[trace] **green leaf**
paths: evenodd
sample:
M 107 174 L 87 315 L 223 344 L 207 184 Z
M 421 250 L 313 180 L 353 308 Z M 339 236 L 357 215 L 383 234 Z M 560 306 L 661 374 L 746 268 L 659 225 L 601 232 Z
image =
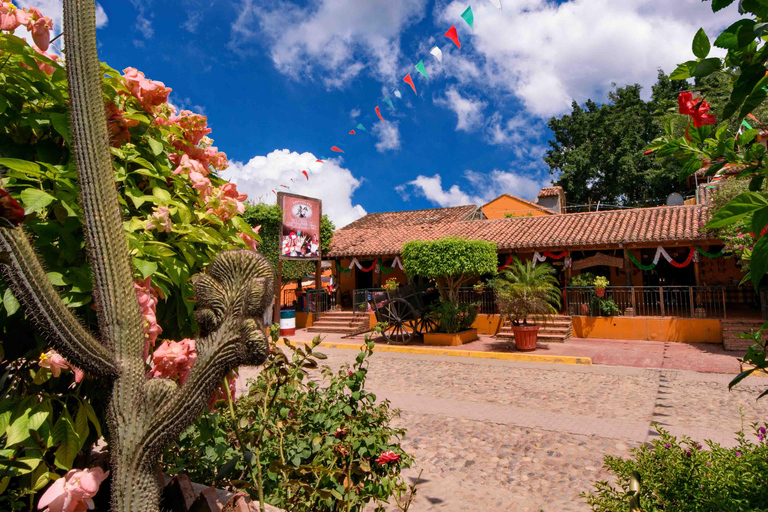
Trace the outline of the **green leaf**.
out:
M 706 58 L 709 53 L 710 49 L 710 42 L 703 28 L 700 28 L 694 37 L 692 44 L 692 50 L 695 56 L 702 59 Z
M 720 58 L 707 58 L 698 63 L 693 73 L 693 77 L 704 77 L 716 71 L 720 68 L 722 62 Z
M 58 272 L 48 272 L 47 275 L 48 278 L 51 283 L 56 286 L 64 286 L 68 284 L 65 282 L 62 274 Z
M 733 224 L 743 219 L 755 211 L 768 206 L 768 202 L 763 195 L 755 192 L 746 192 L 737 196 L 728 203 L 719 211 L 715 214 L 711 220 L 707 223 L 706 227 L 710 229 L 719 228 Z
M 171 201 L 171 194 L 165 189 L 158 187 L 153 187 L 152 192 L 153 196 L 161 200 L 165 204 Z
M 69 120 L 69 116 L 65 113 L 54 113 L 50 115 L 51 123 L 56 132 L 60 134 L 68 144 L 72 144 L 71 129 Z
M 56 199 L 49 194 L 41 190 L 32 188 L 28 188 L 23 190 L 20 195 L 22 202 L 25 207 L 25 212 L 28 214 L 42 211 Z
M 748 45 L 755 38 L 753 28 L 756 22 L 752 20 L 743 19 L 734 23 L 724 30 L 717 38 L 714 43 L 714 46 L 730 50 Z
M 757 291 L 761 280 L 768 270 L 768 235 L 759 239 L 755 245 L 752 254 L 750 262 L 750 272 L 752 277 L 752 281 Z
M 759 131 L 758 129 L 751 129 L 743 132 L 738 138 L 737 144 L 740 146 L 745 146 L 748 144 L 758 135 Z
M 712 12 L 716 12 L 728 6 L 736 0 L 712 0 Z
M 90 403 L 86 401 L 83 401 L 82 404 L 86 412 L 89 421 L 91 422 L 95 429 L 98 437 L 102 437 L 102 434 L 99 421 Z
M 152 138 L 148 138 L 148 143 L 150 147 L 150 148 L 155 156 L 158 156 L 163 153 L 164 149 L 163 143 Z
M 36 163 L 24 160 L 12 158 L 0 158 L 0 165 L 1 165 L 13 170 L 24 173 L 40 173 L 40 166 Z
M 19 308 L 20 304 L 13 294 L 9 287 L 4 291 L 3 300 L 3 305 L 5 309 L 8 316 L 12 316 Z
M 46 400 L 39 404 L 34 408 L 29 416 L 28 425 L 29 429 L 37 431 L 53 413 L 50 401 Z
M 66 409 L 64 409 L 61 416 L 53 427 L 52 435 L 54 444 L 61 443 L 55 453 L 54 463 L 59 468 L 67 471 L 72 468 L 73 461 L 79 450 L 79 439 L 74 427 L 72 419 Z
M 688 61 L 681 64 L 670 74 L 670 80 L 683 80 L 691 78 L 693 72 L 698 63 L 695 61 Z
M 75 432 L 78 436 L 80 442 L 79 443 L 78 450 L 83 446 L 89 433 L 87 413 L 85 409 L 81 404 L 77 411 L 75 418 L 74 425 Z
M 144 279 L 154 274 L 158 269 L 157 263 L 137 258 L 132 258 L 132 261 L 137 270 L 139 271 Z
M 25 412 L 12 421 L 7 430 L 6 448 L 27 440 L 30 436 L 29 431 L 29 411 L 23 411 Z

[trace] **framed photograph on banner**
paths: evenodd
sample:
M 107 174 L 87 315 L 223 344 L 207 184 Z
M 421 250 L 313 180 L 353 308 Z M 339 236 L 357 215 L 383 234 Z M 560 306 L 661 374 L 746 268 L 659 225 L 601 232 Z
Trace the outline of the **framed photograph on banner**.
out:
M 283 212 L 283 217 L 281 225 L 281 234 L 280 260 L 301 260 L 306 261 L 321 260 L 320 229 L 322 214 L 322 201 L 318 199 L 281 192 L 277 194 L 277 203 Z

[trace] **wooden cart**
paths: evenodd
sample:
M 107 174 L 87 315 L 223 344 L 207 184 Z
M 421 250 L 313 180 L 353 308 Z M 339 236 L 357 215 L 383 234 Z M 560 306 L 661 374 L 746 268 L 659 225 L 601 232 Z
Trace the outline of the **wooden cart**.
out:
M 429 318 L 430 307 L 439 300 L 439 294 L 436 289 L 425 287 L 418 287 L 414 285 L 405 285 L 393 291 L 385 291 L 371 292 L 368 299 L 371 309 L 375 314 L 378 323 L 387 323 L 387 328 L 383 331 L 383 335 L 390 343 L 407 344 L 415 337 L 434 330 L 437 323 Z

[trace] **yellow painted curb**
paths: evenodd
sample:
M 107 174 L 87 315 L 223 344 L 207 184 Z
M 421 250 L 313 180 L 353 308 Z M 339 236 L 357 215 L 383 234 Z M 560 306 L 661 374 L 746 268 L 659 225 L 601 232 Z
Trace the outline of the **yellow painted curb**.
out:
M 376 345 L 373 351 L 448 356 L 515 361 L 521 361 L 543 363 L 579 365 L 592 365 L 592 360 L 588 357 L 564 356 L 545 355 L 525 353 L 500 353 L 453 349 L 445 349 L 426 347 L 383 345 Z M 322 341 L 319 346 L 326 348 L 359 350 L 363 343 L 343 343 Z M 309 344 L 312 342 L 297 340 L 289 340 L 294 344 L 299 343 Z M 282 340 L 277 344 L 284 345 Z

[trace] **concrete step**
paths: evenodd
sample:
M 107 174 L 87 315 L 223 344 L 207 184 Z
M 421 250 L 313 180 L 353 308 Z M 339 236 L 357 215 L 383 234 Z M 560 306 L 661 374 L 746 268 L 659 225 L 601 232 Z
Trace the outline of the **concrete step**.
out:
M 566 334 L 553 334 L 539 331 L 537 341 L 542 342 L 565 342 L 571 337 L 570 333 Z M 496 337 L 510 340 L 514 340 L 514 334 L 510 332 L 509 333 L 501 332 Z
M 332 327 L 350 327 L 354 325 L 364 324 L 368 322 L 345 321 L 327 320 L 323 318 L 313 323 L 313 325 Z
M 363 328 L 368 326 L 354 327 L 325 327 L 313 325 L 311 328 L 307 328 L 307 332 L 320 333 L 327 333 L 350 334 L 360 332 Z
M 541 326 L 539 332 L 562 333 L 566 333 L 571 331 L 571 325 L 565 326 L 552 326 L 548 325 L 546 326 Z M 499 332 L 512 332 L 512 326 L 504 326 Z
M 746 350 L 752 345 L 753 341 L 737 338 L 725 338 L 723 344 L 724 350 Z

